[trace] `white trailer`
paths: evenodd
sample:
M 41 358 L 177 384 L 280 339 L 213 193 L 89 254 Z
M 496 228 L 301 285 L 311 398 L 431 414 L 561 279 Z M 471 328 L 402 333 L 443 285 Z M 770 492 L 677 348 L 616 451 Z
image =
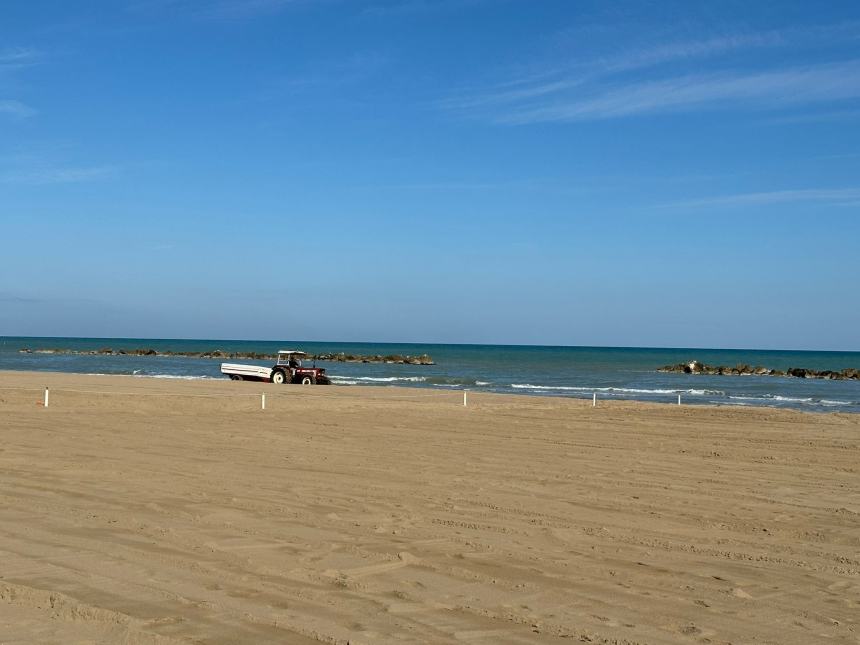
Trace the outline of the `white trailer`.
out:
M 252 365 L 223 363 L 221 365 L 221 372 L 229 377 L 233 380 L 271 381 L 272 372 L 272 368 Z

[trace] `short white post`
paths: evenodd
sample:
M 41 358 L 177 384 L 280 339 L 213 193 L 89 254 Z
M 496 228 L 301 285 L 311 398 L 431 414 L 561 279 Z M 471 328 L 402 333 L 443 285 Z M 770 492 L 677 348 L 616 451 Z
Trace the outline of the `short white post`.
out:
M 45 388 L 44 397 L 44 406 L 46 409 L 49 405 L 49 388 L 47 387 Z
M 261 396 L 261 409 L 264 410 L 266 409 L 266 396 L 267 395 L 263 394 Z
M 680 406 L 682 404 L 681 401 L 681 395 L 679 392 L 678 397 L 678 405 Z
M 468 390 L 464 390 L 463 395 L 463 406 L 466 407 L 467 407 L 467 396 Z
M 596 407 L 597 400 L 597 396 L 595 391 L 593 394 L 593 407 Z

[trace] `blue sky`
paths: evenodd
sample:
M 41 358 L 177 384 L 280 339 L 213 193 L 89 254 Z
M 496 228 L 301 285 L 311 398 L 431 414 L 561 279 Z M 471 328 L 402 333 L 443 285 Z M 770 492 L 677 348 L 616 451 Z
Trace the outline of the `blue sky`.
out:
M 860 350 L 860 5 L 855 2 L 596 2 L 561 0 L 135 0 L 80 3 L 34 0 L 3 4 L 0 23 L 0 334 L 738 347 Z

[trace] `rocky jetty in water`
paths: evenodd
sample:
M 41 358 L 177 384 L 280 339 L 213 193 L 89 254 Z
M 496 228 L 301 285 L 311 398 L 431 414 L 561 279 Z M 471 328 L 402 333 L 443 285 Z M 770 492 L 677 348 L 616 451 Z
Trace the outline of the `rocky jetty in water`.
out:
M 250 352 L 226 352 L 218 349 L 200 352 L 174 351 L 169 350 L 159 351 L 150 348 L 122 349 L 103 348 L 97 350 L 37 349 L 21 348 L 18 353 L 36 354 L 84 355 L 101 356 L 161 356 L 191 358 L 214 359 L 277 360 L 277 354 Z M 339 362 L 376 363 L 418 365 L 435 365 L 434 361 L 429 355 L 425 354 L 419 356 L 401 355 L 357 355 L 340 352 L 334 353 L 308 354 L 307 359 L 313 360 Z
M 860 380 L 860 369 L 852 368 L 846 368 L 839 371 L 825 370 L 820 371 L 807 368 L 790 368 L 786 370 L 771 369 L 760 366 L 752 366 L 745 364 L 739 364 L 733 367 L 707 365 L 697 361 L 682 363 L 661 367 L 656 371 L 692 374 L 719 375 L 769 376 L 824 379 L 833 380 Z

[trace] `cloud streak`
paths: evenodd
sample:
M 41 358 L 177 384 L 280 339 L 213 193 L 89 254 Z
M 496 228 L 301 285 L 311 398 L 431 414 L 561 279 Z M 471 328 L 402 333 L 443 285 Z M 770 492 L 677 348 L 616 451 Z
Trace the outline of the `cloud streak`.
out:
M 765 34 L 744 34 L 718 37 L 697 41 L 670 43 L 570 65 L 565 68 L 546 69 L 525 77 L 509 81 L 487 92 L 469 97 L 459 97 L 443 102 L 447 107 L 465 109 L 491 105 L 503 105 L 558 94 L 598 82 L 603 78 L 683 60 L 702 58 L 729 52 L 733 50 L 781 44 L 783 39 L 776 31 Z
M 137 0 L 128 7 L 134 11 L 155 11 L 174 10 L 198 18 L 210 20 L 237 20 L 248 19 L 263 15 L 274 14 L 290 6 L 322 1 L 320 0 Z
M 113 174 L 114 168 L 106 166 L 73 168 L 45 168 L 27 171 L 12 171 L 0 174 L 0 183 L 30 186 L 36 186 L 79 183 L 103 179 Z
M 27 118 L 33 116 L 37 113 L 36 110 L 17 100 L 0 100 L 0 115 L 6 115 L 15 118 Z
M 588 121 L 673 112 L 712 109 L 777 109 L 787 106 L 847 100 L 860 97 L 860 59 L 839 60 L 802 66 L 779 65 L 749 69 L 748 59 L 742 61 L 735 55 L 755 48 L 771 48 L 824 42 L 830 39 L 856 38 L 857 23 L 810 27 L 803 32 L 794 30 L 724 35 L 693 41 L 683 41 L 636 49 L 609 56 L 543 69 L 486 89 L 449 98 L 439 102 L 443 108 L 507 125 Z M 704 68 L 705 59 L 734 55 L 733 65 L 720 68 L 712 61 Z
M 0 78 L 14 75 L 23 68 L 36 64 L 42 56 L 36 49 L 20 47 L 13 47 L 0 50 Z M 0 97 L 0 117 L 23 119 L 36 115 L 36 110 L 17 99 L 5 98 Z
M 759 34 L 739 34 L 715 37 L 698 41 L 691 41 L 670 43 L 623 54 L 612 58 L 602 59 L 597 63 L 605 73 L 619 72 L 652 67 L 662 64 L 676 61 L 710 57 L 738 50 L 782 45 L 785 38 L 778 32 L 768 32 Z
M 816 189 L 796 189 L 773 191 L 744 193 L 709 197 L 699 199 L 675 202 L 663 206 L 670 208 L 703 208 L 717 206 L 744 206 L 767 205 L 794 203 L 823 203 L 835 205 L 853 205 L 860 200 L 860 188 Z
M 240 19 L 265 14 L 275 13 L 291 5 L 297 4 L 306 0 L 221 0 L 212 4 L 205 12 L 209 17 L 217 19 Z
M 362 14 L 383 17 L 426 13 L 440 11 L 457 10 L 483 4 L 487 0 L 396 0 L 385 3 L 378 3 L 365 8 Z
M 830 122 L 847 121 L 854 121 L 860 119 L 860 110 L 854 109 L 846 109 L 842 110 L 834 110 L 786 115 L 773 117 L 768 119 L 764 122 L 767 125 L 779 125 Z
M 860 98 L 860 61 L 843 62 L 775 71 L 744 73 L 733 72 L 705 75 L 690 75 L 652 81 L 638 82 L 597 91 L 587 96 L 571 96 L 558 98 L 536 106 L 518 107 L 495 119 L 500 123 L 517 124 L 545 122 L 570 122 L 689 110 L 696 108 L 717 109 L 743 106 L 761 109 L 779 108 L 783 106 Z
M 0 69 L 11 67 L 18 67 L 35 63 L 39 60 L 40 56 L 39 52 L 33 48 L 15 47 L 0 50 Z

